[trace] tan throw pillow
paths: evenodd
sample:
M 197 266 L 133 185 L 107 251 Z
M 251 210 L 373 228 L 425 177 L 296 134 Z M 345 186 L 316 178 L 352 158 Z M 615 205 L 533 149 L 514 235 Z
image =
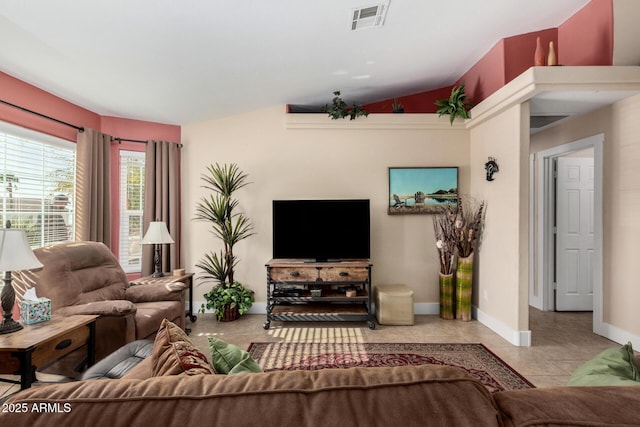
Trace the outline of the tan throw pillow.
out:
M 152 368 L 153 376 L 176 375 L 193 375 L 214 374 L 216 373 L 205 355 L 196 348 L 183 330 L 179 327 L 166 319 L 164 319 L 156 335 L 152 356 Z

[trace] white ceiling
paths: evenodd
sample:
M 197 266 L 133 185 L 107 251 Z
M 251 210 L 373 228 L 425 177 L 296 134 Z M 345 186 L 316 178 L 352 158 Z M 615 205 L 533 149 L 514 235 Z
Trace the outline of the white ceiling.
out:
M 346 102 L 367 103 L 444 87 L 452 84 L 502 38 L 559 26 L 590 0 L 391 0 L 384 27 L 350 31 L 352 9 L 375 4 L 376 0 L 182 0 L 1 0 L 0 5 L 0 71 L 4 72 L 99 114 L 180 125 L 285 104 L 319 106 L 330 102 L 333 90 L 341 90 Z

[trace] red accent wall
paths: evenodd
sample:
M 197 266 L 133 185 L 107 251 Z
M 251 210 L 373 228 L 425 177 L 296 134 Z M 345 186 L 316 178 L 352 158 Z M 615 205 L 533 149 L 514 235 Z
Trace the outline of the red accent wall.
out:
M 504 53 L 505 61 L 505 84 L 512 80 L 534 65 L 534 57 L 537 44 L 537 38 L 540 37 L 544 53 L 546 58 L 549 52 L 549 46 L 550 42 L 554 42 L 554 47 L 557 57 L 559 48 L 558 37 L 558 28 L 552 28 L 534 32 L 515 36 L 504 39 L 505 45 Z
M 534 55 L 537 43 L 537 38 L 540 37 L 546 56 L 548 52 L 549 42 L 554 41 L 554 47 L 558 47 L 557 30 L 554 28 L 510 37 L 501 40 L 482 58 L 473 66 L 457 81 L 456 86 L 465 81 L 466 92 L 473 103 L 477 104 L 534 65 Z
M 100 130 L 100 116 L 90 111 L 62 99 L 29 84 L 19 80 L 4 73 L 0 72 L 0 99 L 77 126 L 84 126 Z M 0 103 L 0 120 L 71 141 L 76 141 L 76 130 L 67 126 L 27 113 Z
M 91 128 L 116 137 L 139 140 L 161 140 L 180 142 L 181 134 L 180 126 L 105 116 L 101 116 L 8 75 L 0 72 L 0 99 L 11 103 L 77 126 Z M 77 135 L 76 129 L 54 122 L 0 103 L 0 120 L 67 140 L 75 142 Z M 112 225 L 111 239 L 113 252 L 118 256 L 119 229 L 119 150 L 145 151 L 145 145 L 141 143 L 124 142 L 120 143 L 113 141 L 111 153 L 111 181 L 112 199 L 111 208 Z
M 561 25 L 558 30 L 558 45 L 562 50 L 558 57 L 561 65 L 602 65 L 609 66 L 613 64 L 614 23 L 613 12 L 613 0 L 593 0 Z
M 88 127 L 116 137 L 145 140 L 150 139 L 180 142 L 181 130 L 180 126 L 164 124 L 99 115 L 6 74 L 0 71 L 0 99 L 14 104 L 80 127 Z M 0 103 L 0 120 L 71 141 L 75 142 L 77 131 L 73 128 L 5 105 Z
M 553 40 L 559 64 L 568 66 L 605 65 L 613 65 L 613 0 L 592 0 L 557 28 L 552 28 L 510 37 L 501 40 L 455 82 L 457 86 L 464 80 L 468 97 L 473 104 L 479 103 L 532 66 L 536 44 L 536 38 L 540 37 L 546 54 L 548 54 L 549 42 Z M 434 101 L 449 97 L 452 86 L 445 88 L 422 92 L 399 98 L 399 102 L 405 106 L 405 113 L 434 113 L 436 109 Z M 365 105 L 364 109 L 372 113 L 390 113 L 393 99 Z
M 423 92 L 398 98 L 398 102 L 403 105 L 405 113 L 431 113 L 435 112 L 435 101 L 444 98 L 448 98 L 452 90 L 452 86 L 448 86 L 448 87 L 437 89 L 433 91 Z M 365 105 L 363 108 L 370 113 L 393 113 L 392 105 L 394 100 L 392 99 Z
M 500 40 L 497 44 L 464 74 L 456 83 L 458 86 L 461 82 L 465 82 L 465 89 L 469 100 L 475 105 L 490 94 L 504 85 L 505 79 L 506 58 L 504 52 L 505 40 Z
M 145 121 L 119 118 L 115 117 L 101 116 L 101 131 L 110 135 L 127 139 L 146 140 L 150 139 L 155 140 L 159 140 L 175 142 L 180 142 L 181 134 L 181 130 L 180 126 L 163 124 Z

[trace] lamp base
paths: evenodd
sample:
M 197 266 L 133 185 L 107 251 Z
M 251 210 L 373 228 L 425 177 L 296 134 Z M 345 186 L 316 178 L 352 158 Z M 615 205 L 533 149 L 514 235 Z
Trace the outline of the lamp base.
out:
M 155 244 L 154 262 L 155 270 L 153 274 L 151 276 L 152 278 L 156 278 L 163 277 L 164 275 L 162 271 L 161 262 L 161 249 L 159 244 Z
M 12 284 L 12 275 L 11 271 L 5 271 L 3 279 L 4 285 L 0 294 L 0 297 L 3 315 L 3 320 L 0 324 L 0 334 L 5 334 L 15 332 L 23 329 L 23 326 L 12 318 L 12 312 L 15 301 L 15 293 Z
M 15 321 L 12 319 L 5 319 L 0 325 L 0 334 L 5 334 L 15 332 L 23 329 L 23 327 L 20 323 Z

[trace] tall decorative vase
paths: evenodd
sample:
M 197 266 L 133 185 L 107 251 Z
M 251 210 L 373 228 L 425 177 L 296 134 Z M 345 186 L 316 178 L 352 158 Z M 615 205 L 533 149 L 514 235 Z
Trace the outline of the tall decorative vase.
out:
M 472 281 L 473 277 L 473 260 L 474 254 L 473 252 L 467 257 L 458 257 L 456 273 L 456 318 L 460 320 L 467 321 L 471 320 Z
M 536 47 L 534 55 L 534 65 L 537 66 L 545 66 L 545 54 L 540 37 L 537 37 L 536 43 Z
M 455 318 L 454 313 L 454 309 L 453 305 L 454 301 L 454 293 L 453 274 L 447 274 L 439 273 L 440 304 L 440 318 L 450 320 Z
M 549 45 L 549 49 L 547 63 L 548 66 L 553 66 L 557 65 L 557 57 L 556 52 L 554 46 L 554 42 L 550 40 Z

